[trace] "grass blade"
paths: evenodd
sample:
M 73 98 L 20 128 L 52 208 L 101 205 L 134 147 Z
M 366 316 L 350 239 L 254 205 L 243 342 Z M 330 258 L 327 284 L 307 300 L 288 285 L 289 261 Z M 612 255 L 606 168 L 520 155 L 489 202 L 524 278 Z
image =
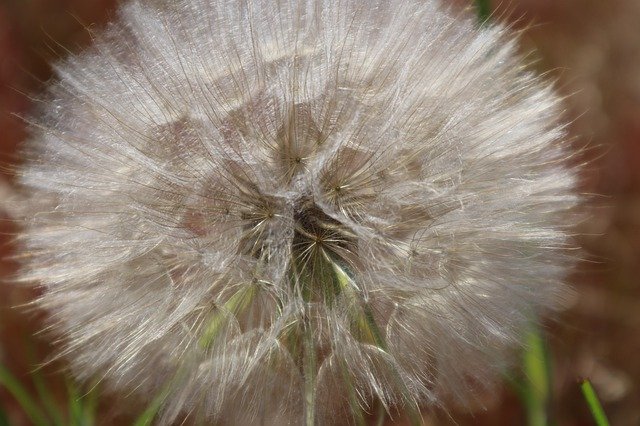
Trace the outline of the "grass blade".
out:
M 174 379 L 164 386 L 164 387 L 160 392 L 151 402 L 147 407 L 143 413 L 137 418 L 133 424 L 133 426 L 147 426 L 151 425 L 153 421 L 156 416 L 160 411 L 165 401 L 169 395 L 178 378 L 177 375 Z
M 0 386 L 5 387 L 8 391 L 16 400 L 23 409 L 34 425 L 39 426 L 47 426 L 49 423 L 39 407 L 29 393 L 11 373 L 2 365 L 0 365 Z
M 524 399 L 526 407 L 528 424 L 530 426 L 547 426 L 548 422 L 548 417 L 547 408 L 550 398 L 551 387 L 550 384 L 550 369 L 545 342 L 538 330 L 532 328 L 527 339 L 527 343 L 523 361 L 526 381 L 523 390 Z
M 609 422 L 604 411 L 595 391 L 592 385 L 589 380 L 583 380 L 581 384 L 581 390 L 593 416 L 595 422 L 597 426 L 609 426 Z
M 475 0 L 478 18 L 481 24 L 486 24 L 490 17 L 491 11 L 490 0 Z
M 2 406 L 0 406 L 0 426 L 10 426 L 9 423 L 8 419 L 6 415 Z
M 87 394 L 83 395 L 84 407 L 84 416 L 83 414 L 84 423 L 82 424 L 90 426 L 95 424 L 96 414 L 97 409 L 98 405 L 98 398 L 99 392 L 97 389 L 97 383 L 90 388 Z
M 77 387 L 74 382 L 67 378 L 66 384 L 68 399 L 69 420 L 69 424 L 73 426 L 83 426 L 83 411 L 82 402 L 83 402 Z
M 55 400 L 54 396 L 47 386 L 40 370 L 36 370 L 31 374 L 33 383 L 34 383 L 38 396 L 46 412 L 54 425 L 59 426 L 64 426 L 63 416 L 64 416 Z

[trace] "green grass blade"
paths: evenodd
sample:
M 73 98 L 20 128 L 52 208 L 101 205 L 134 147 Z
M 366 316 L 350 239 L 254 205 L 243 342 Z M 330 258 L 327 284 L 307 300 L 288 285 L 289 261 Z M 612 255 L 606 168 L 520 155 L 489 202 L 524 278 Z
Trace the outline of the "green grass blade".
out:
M 91 387 L 87 394 L 82 397 L 84 402 L 83 406 L 84 408 L 83 413 L 84 425 L 90 426 L 95 425 L 96 414 L 98 405 L 98 397 L 99 393 L 97 389 L 97 384 Z
M 476 7 L 477 13 L 478 18 L 481 24 L 485 24 L 489 20 L 491 13 L 490 0 L 475 0 Z
M 10 426 L 9 423 L 8 419 L 6 415 L 2 406 L 0 406 L 0 426 Z
M 526 350 L 524 354 L 523 364 L 526 381 L 523 388 L 524 401 L 526 406 L 528 426 L 547 426 L 549 420 L 547 410 L 550 397 L 551 388 L 550 383 L 550 367 L 545 342 L 538 330 L 532 329 L 529 333 L 527 340 Z
M 593 416 L 595 422 L 597 426 L 609 426 L 609 422 L 604 411 L 595 391 L 592 385 L 589 380 L 583 380 L 581 384 L 581 389 L 585 399 Z
M 137 418 L 133 424 L 133 426 L 147 426 L 151 425 L 154 419 L 160 410 L 175 383 L 176 378 L 167 384 L 163 389 L 153 400 L 147 407 L 143 413 Z
M 83 409 L 83 402 L 77 387 L 74 382 L 69 379 L 66 382 L 68 398 L 69 424 L 73 426 L 84 426 L 83 418 L 84 420 Z
M 39 398 L 44 408 L 44 409 L 54 425 L 59 426 L 64 426 L 65 422 L 63 421 L 64 415 L 61 411 L 59 406 L 56 402 L 53 394 L 46 385 L 46 383 L 42 376 L 40 370 L 35 370 L 31 375 L 34 384 Z
M 0 386 L 5 387 L 8 391 L 16 400 L 25 412 L 35 426 L 47 426 L 50 424 L 38 405 L 32 398 L 29 393 L 11 373 L 2 365 L 0 365 Z
M 36 390 L 40 403 L 48 417 L 55 426 L 65 426 L 64 417 L 64 413 L 54 397 L 55 391 L 51 391 L 50 387 L 47 384 L 42 372 L 41 368 L 37 368 L 31 372 L 31 378 Z M 38 365 L 35 345 L 33 341 L 29 339 L 25 339 L 25 346 L 27 350 L 27 359 L 31 365 Z

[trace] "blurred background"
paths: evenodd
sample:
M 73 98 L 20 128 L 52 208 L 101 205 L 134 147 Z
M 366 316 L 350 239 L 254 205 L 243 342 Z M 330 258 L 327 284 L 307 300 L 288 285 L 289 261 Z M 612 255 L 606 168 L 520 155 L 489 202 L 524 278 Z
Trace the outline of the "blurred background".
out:
M 530 339 L 529 352 L 543 356 L 546 373 L 537 395 L 521 390 L 537 380 L 527 368 L 527 355 L 523 355 L 524 373 L 506 382 L 501 392 L 486 396 L 471 414 L 452 408 L 447 412 L 425 413 L 425 425 L 499 425 L 552 424 L 560 426 L 595 424 L 580 390 L 580 379 L 589 378 L 597 392 L 612 425 L 640 425 L 640 0 L 505 0 L 491 4 L 492 20 L 506 22 L 522 33 L 522 49 L 535 63 L 535 67 L 555 81 L 559 91 L 566 96 L 566 117 L 577 146 L 588 148 L 583 155 L 589 165 L 583 174 L 583 192 L 594 195 L 589 219 L 578 228 L 585 259 L 572 279 L 576 291 L 565 314 L 544 326 L 544 347 L 535 335 Z M 86 28 L 97 29 L 113 16 L 116 0 L 0 0 L 0 164 L 18 163 L 17 147 L 25 136 L 24 122 L 14 116 L 28 113 L 32 103 L 28 94 L 38 93 L 51 74 L 51 64 L 69 52 L 78 52 L 91 41 Z M 0 384 L 0 425 L 32 425 L 37 420 L 24 411 L 25 400 L 33 400 L 44 415 L 59 406 L 63 417 L 45 424 L 127 424 L 145 408 L 121 401 L 114 403 L 102 395 L 95 401 L 91 393 L 75 387 L 62 375 L 63 365 L 53 364 L 33 371 L 49 357 L 50 349 L 45 338 L 32 336 L 43 328 L 42 315 L 24 306 L 35 294 L 3 283 L 0 287 Z M 9 277 L 15 265 L 5 257 L 11 252 L 11 233 L 15 231 L 8 220 L 0 220 L 1 255 L 0 277 Z M 0 168 L 0 198 L 8 195 L 12 179 L 10 171 Z M 471 0 L 443 0 L 458 9 L 468 8 Z M 26 391 L 22 403 L 16 395 L 15 389 Z M 404 424 L 401 418 L 387 424 Z M 536 411 L 545 414 L 536 420 Z

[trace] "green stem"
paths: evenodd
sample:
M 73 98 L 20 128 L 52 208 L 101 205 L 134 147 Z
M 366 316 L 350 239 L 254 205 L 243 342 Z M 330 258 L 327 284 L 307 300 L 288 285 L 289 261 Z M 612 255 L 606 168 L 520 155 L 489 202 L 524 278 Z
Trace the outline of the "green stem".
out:
M 316 387 L 316 358 L 313 331 L 307 315 L 304 326 L 303 361 L 304 378 L 305 414 L 305 426 L 314 426 L 315 422 Z

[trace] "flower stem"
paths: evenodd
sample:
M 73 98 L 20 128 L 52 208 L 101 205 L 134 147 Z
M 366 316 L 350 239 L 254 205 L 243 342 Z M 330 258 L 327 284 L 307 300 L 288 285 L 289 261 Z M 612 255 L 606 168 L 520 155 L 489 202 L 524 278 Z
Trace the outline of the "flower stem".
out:
M 313 332 L 308 314 L 307 314 L 304 326 L 303 349 L 304 396 L 305 398 L 305 426 L 314 426 L 315 422 L 316 382 L 316 357 Z

